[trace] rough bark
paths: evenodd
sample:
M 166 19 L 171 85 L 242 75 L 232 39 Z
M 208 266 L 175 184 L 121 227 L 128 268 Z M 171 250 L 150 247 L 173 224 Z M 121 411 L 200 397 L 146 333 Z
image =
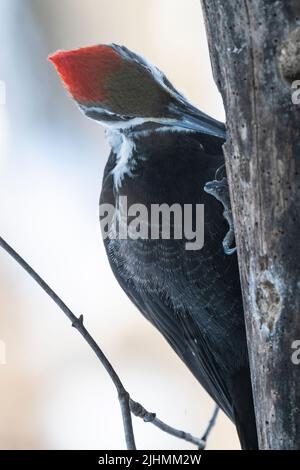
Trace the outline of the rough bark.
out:
M 228 139 L 224 148 L 236 234 L 253 388 L 260 449 L 300 449 L 300 366 L 292 362 L 292 343 L 300 338 L 300 105 L 292 103 L 292 83 L 300 78 L 300 0 L 202 0 L 214 77 L 223 98 L 227 117 Z

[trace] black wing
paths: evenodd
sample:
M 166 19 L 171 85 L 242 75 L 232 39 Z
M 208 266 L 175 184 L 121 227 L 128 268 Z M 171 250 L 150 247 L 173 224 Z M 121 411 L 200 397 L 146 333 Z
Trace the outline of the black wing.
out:
M 218 365 L 212 353 L 212 348 L 209 346 L 207 338 L 203 337 L 199 328 L 187 311 L 186 316 L 180 315 L 174 316 L 174 310 L 168 306 L 165 299 L 151 291 L 147 296 L 141 294 L 130 281 L 126 282 L 116 269 L 115 263 L 111 264 L 116 278 L 127 295 L 140 311 L 160 332 L 208 393 L 230 418 L 234 421 L 234 414 L 230 395 L 223 372 Z

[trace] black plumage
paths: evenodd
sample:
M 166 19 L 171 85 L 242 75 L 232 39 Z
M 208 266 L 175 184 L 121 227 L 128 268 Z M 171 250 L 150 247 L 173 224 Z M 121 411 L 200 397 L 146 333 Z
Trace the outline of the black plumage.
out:
M 236 423 L 243 448 L 256 448 L 257 444 L 241 292 L 236 255 L 228 256 L 224 253 L 222 242 L 228 229 L 221 204 L 203 190 L 205 183 L 213 179 L 216 171 L 223 163 L 222 139 L 216 137 L 195 132 L 183 132 L 178 129 L 160 132 L 158 127 L 145 135 L 130 133 L 135 145 L 132 159 L 136 162 L 131 176 L 125 175 L 120 188 L 116 189 L 112 172 L 118 156 L 112 151 L 104 174 L 101 198 L 101 203 L 111 202 L 117 207 L 119 195 L 127 196 L 129 203 L 141 203 L 147 206 L 157 203 L 205 204 L 205 246 L 199 251 L 186 251 L 185 240 L 105 240 L 105 245 L 113 272 L 124 291 L 143 314 L 162 334 L 199 381 L 230 418 Z
M 196 109 L 176 90 L 163 73 L 136 54 L 122 46 L 110 45 L 106 46 L 94 46 L 73 51 L 59 52 L 51 57 L 69 91 L 85 114 L 107 126 L 112 149 L 104 174 L 100 203 L 114 205 L 116 218 L 120 217 L 119 196 L 127 196 L 129 206 L 138 203 L 150 209 L 153 204 L 193 204 L 204 204 L 204 247 L 200 250 L 192 251 L 186 250 L 186 239 L 121 239 L 117 237 L 105 238 L 105 246 L 112 270 L 121 287 L 145 317 L 158 329 L 201 384 L 236 425 L 243 449 L 257 449 L 257 439 L 243 311 L 242 297 L 236 253 L 230 247 L 233 234 L 225 177 L 217 183 L 212 182 L 225 164 L 222 149 L 226 136 L 225 126 Z

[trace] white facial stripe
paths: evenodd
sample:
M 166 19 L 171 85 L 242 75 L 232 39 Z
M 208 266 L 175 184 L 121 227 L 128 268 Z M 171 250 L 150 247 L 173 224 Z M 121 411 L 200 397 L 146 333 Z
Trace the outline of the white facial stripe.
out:
M 183 115 L 182 119 L 163 118 L 145 117 L 137 117 L 126 120 L 107 121 L 103 120 L 98 120 L 102 125 L 108 129 L 113 130 L 120 130 L 118 131 L 128 130 L 132 129 L 134 133 L 134 128 L 141 125 L 148 123 L 155 123 L 164 126 L 163 130 L 167 130 L 167 127 L 170 131 L 174 127 L 179 131 L 201 132 L 202 133 L 212 135 L 219 135 L 220 138 L 224 138 L 224 132 L 220 130 L 218 134 L 216 127 L 212 127 L 210 131 L 209 125 L 205 123 L 202 125 L 200 120 L 194 120 L 187 117 Z M 92 112 L 98 112 L 102 114 L 104 109 L 96 107 L 89 107 L 88 110 Z M 157 128 L 156 131 L 161 131 L 161 128 Z M 85 113 L 83 105 L 81 106 L 82 109 Z M 114 115 L 112 112 L 108 114 Z M 137 132 L 139 132 L 137 128 Z

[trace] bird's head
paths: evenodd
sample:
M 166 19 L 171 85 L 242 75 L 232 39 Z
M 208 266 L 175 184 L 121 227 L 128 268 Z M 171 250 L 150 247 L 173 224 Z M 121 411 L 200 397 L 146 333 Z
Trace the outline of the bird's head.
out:
M 176 125 L 224 138 L 225 134 L 224 125 L 204 114 L 189 103 L 173 86 L 163 73 L 156 67 L 148 63 L 145 59 L 122 46 L 112 44 L 86 47 L 68 51 L 59 51 L 49 56 L 49 60 L 54 64 L 66 88 L 84 113 L 89 117 L 109 126 L 120 128 L 125 128 L 142 125 L 146 122 L 153 122 L 169 126 Z
M 112 122 L 124 122 L 137 118 L 172 118 L 172 108 L 178 100 L 183 100 L 182 96 L 176 91 L 164 75 L 155 67 L 149 64 L 141 57 L 133 53 L 124 46 L 110 45 L 99 45 L 68 51 L 59 51 L 49 56 L 49 60 L 54 64 L 66 88 L 83 111 L 90 117 L 108 124 Z

